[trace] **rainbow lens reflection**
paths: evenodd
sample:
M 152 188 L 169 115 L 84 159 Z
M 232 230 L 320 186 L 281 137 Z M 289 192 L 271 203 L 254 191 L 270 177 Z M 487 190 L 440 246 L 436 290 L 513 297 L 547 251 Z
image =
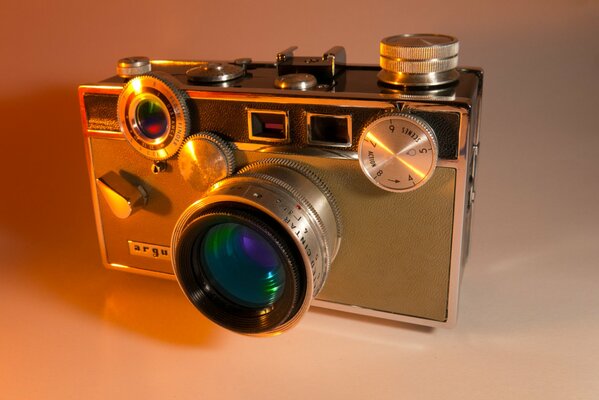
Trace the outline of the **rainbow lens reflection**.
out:
M 284 290 L 286 274 L 280 257 L 275 248 L 262 234 L 244 225 L 230 222 L 213 226 L 206 233 L 200 246 L 200 257 L 203 269 L 211 284 L 224 296 L 238 305 L 249 307 L 263 307 L 271 305 L 281 297 Z
M 147 138 L 151 140 L 156 140 L 162 137 L 167 132 L 168 124 L 168 115 L 162 103 L 155 99 L 144 99 L 139 102 L 136 111 L 136 121 L 141 133 Z

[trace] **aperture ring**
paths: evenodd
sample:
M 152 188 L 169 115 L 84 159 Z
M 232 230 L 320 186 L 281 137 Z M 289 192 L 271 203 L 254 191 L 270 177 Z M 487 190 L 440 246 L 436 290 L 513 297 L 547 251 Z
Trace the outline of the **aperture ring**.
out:
M 267 168 L 273 166 L 284 166 L 292 169 L 297 172 L 299 172 L 311 181 L 322 193 L 326 199 L 334 215 L 338 237 L 341 237 L 343 232 L 343 224 L 340 209 L 332 193 L 328 187 L 308 166 L 293 160 L 277 158 L 268 158 L 263 160 L 257 161 L 250 164 L 241 169 L 238 173 L 241 174 L 260 169 L 263 167 Z M 290 187 L 290 190 L 297 192 L 294 187 Z

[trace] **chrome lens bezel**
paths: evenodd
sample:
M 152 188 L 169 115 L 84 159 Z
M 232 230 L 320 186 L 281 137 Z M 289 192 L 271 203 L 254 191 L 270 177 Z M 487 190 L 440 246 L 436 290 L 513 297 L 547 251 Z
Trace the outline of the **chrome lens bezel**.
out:
M 165 78 L 152 75 L 142 75 L 131 79 L 125 86 L 119 97 L 117 109 L 120 128 L 125 137 L 134 149 L 147 158 L 154 160 L 163 160 L 173 157 L 179 150 L 190 129 L 189 113 L 185 101 L 185 93 L 179 90 Z M 166 131 L 159 138 L 153 139 L 145 135 L 138 121 L 137 108 L 145 100 L 151 100 L 160 103 L 168 118 Z

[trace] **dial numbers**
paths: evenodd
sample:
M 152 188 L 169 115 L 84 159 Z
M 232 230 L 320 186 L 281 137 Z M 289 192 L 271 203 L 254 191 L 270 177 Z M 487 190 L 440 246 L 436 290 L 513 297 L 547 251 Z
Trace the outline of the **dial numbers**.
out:
M 364 129 L 359 142 L 358 154 L 361 168 L 369 180 L 382 189 L 393 192 L 400 192 L 413 190 L 421 186 L 431 177 L 436 165 L 438 149 L 435 134 L 428 124 L 419 118 L 411 115 L 398 113 L 381 117 L 370 124 Z

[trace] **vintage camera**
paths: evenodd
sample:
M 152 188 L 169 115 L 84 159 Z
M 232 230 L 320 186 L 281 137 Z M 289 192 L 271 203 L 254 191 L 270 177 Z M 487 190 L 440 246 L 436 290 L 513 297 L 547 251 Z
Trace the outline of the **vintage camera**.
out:
M 98 234 L 104 263 L 111 268 L 176 279 L 189 300 L 209 318 L 224 327 L 243 334 L 264 335 L 280 333 L 295 325 L 310 305 L 430 326 L 452 325 L 455 321 L 461 270 L 467 256 L 478 146 L 478 119 L 482 89 L 482 70 L 457 66 L 458 40 L 447 35 L 407 34 L 384 38 L 380 44 L 380 66 L 348 65 L 343 47 L 334 47 L 317 57 L 296 56 L 293 47 L 277 53 L 275 62 L 255 62 L 246 57 L 224 62 L 150 60 L 142 56 L 118 60 L 117 76 L 78 89 Z

